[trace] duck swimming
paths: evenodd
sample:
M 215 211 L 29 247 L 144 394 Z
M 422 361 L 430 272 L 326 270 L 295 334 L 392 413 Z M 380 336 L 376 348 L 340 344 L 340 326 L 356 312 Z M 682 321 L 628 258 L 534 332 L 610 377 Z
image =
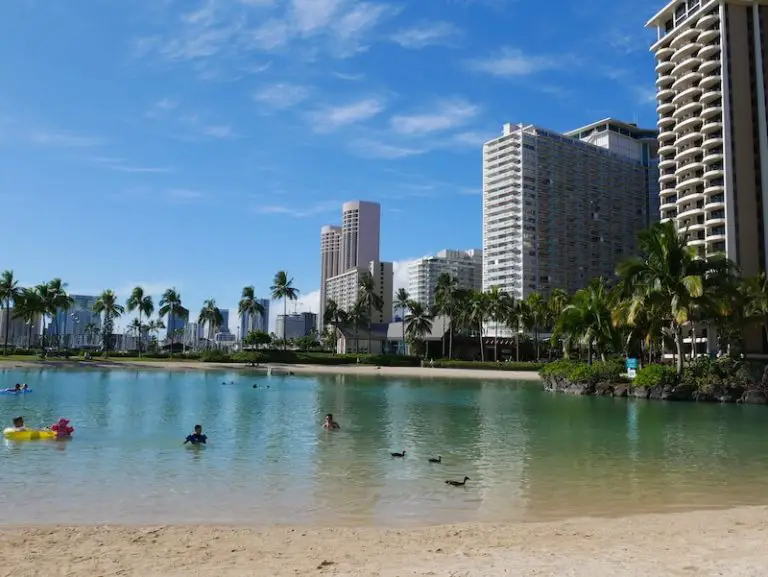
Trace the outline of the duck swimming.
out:
M 394 452 L 390 453 L 392 458 L 401 458 L 405 457 L 406 453 L 405 449 L 401 452 Z
M 427 460 L 431 463 L 441 463 L 442 459 L 441 455 L 436 458 L 430 458 Z
M 466 476 L 465 476 L 463 481 L 447 480 L 446 479 L 445 483 L 452 486 L 457 487 L 465 486 L 467 481 L 471 479 L 470 478 Z

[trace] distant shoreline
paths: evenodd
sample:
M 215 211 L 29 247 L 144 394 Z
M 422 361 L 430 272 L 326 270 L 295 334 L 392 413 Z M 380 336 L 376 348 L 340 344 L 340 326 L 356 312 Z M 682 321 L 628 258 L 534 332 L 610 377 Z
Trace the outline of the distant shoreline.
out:
M 271 364 L 251 367 L 241 363 L 206 363 L 198 361 L 173 361 L 155 360 L 151 361 L 118 359 L 118 360 L 101 359 L 89 361 L 78 361 L 57 359 L 51 360 L 4 360 L 0 359 L 0 371 L 7 369 L 43 369 L 122 370 L 153 370 L 176 371 L 201 370 L 230 371 L 266 375 L 271 368 L 273 374 L 320 374 L 419 378 L 445 378 L 520 381 L 541 381 L 538 371 L 518 371 L 416 367 L 380 367 L 369 365 L 322 365 L 300 364 Z

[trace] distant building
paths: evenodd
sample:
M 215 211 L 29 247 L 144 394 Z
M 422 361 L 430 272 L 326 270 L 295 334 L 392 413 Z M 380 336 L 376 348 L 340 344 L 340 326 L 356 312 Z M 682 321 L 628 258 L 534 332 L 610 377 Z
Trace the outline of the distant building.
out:
M 359 295 L 362 275 L 367 274 L 371 275 L 376 293 L 381 298 L 383 305 L 380 311 L 373 310 L 371 322 L 378 323 L 389 323 L 392 319 L 393 283 L 393 263 L 373 261 L 366 267 L 354 267 L 326 281 L 326 297 L 335 301 L 340 308 L 348 312 L 354 307 Z
M 482 290 L 482 250 L 476 249 L 463 251 L 446 249 L 438 252 L 436 256 L 426 257 L 413 261 L 408 266 L 408 292 L 412 300 L 416 301 L 428 307 L 434 305 L 437 281 L 441 274 L 448 274 L 456 279 L 458 288 L 476 291 Z
M 278 338 L 288 340 L 296 339 L 310 335 L 316 331 L 317 323 L 317 314 L 308 312 L 297 313 L 277 316 L 276 327 L 275 333 Z
M 229 309 L 220 309 L 220 313 L 222 318 L 220 325 L 218 328 L 220 333 L 226 334 L 230 334 L 229 323 Z
M 184 331 L 188 321 L 176 315 L 170 314 L 168 316 L 168 320 L 166 324 L 166 333 L 169 339 L 172 334 L 176 334 L 180 331 Z M 178 340 L 178 336 L 174 336 L 174 340 Z
M 6 326 L 9 318 L 11 323 L 8 327 L 8 346 L 26 347 L 28 344 L 34 345 L 41 333 L 42 326 L 41 319 L 39 315 L 32 323 L 28 324 L 21 317 L 14 317 L 14 308 L 7 309 L 3 308 L 0 311 L 0 342 L 4 347 L 6 334 Z
M 195 322 L 190 322 L 185 325 L 184 331 L 183 342 L 186 346 L 197 347 L 201 339 L 204 338 L 204 327 Z
M 257 313 L 256 315 L 250 315 L 247 313 L 240 315 L 240 337 L 245 338 L 250 332 L 257 331 L 268 333 L 270 329 L 268 325 L 270 309 L 270 299 L 257 299 L 257 302 L 264 308 L 264 314 Z
M 52 319 L 47 328 L 47 334 L 51 336 L 62 335 L 62 346 L 71 346 L 75 347 L 88 345 L 99 340 L 91 332 L 91 326 L 100 330 L 102 326 L 102 319 L 100 314 L 94 312 L 93 309 L 98 299 L 96 296 L 82 295 L 70 295 L 75 303 L 67 310 L 59 309 Z

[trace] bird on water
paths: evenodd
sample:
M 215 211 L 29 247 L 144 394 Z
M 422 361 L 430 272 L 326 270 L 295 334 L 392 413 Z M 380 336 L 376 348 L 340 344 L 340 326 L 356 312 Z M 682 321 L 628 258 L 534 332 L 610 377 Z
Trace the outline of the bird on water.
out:
M 466 476 L 465 476 L 463 481 L 447 480 L 445 483 L 452 486 L 457 487 L 465 486 L 467 481 L 471 479 L 470 478 Z
M 401 458 L 405 457 L 406 453 L 405 449 L 401 452 L 394 452 L 390 453 L 392 458 Z

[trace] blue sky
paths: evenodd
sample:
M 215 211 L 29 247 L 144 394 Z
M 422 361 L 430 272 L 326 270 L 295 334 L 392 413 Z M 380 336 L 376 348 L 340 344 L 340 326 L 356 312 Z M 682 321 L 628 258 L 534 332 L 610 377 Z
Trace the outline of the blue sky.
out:
M 19 0 L 0 3 L 0 203 L 4 217 L 0 269 L 12 268 L 23 282 L 33 284 L 59 275 L 74 292 L 90 294 L 109 287 L 123 294 L 138 283 L 154 293 L 175 285 L 194 314 L 205 298 L 215 298 L 220 306 L 235 307 L 242 287 L 251 283 L 265 297 L 275 271 L 286 268 L 305 297 L 299 308 L 317 308 L 320 226 L 339 221 L 341 203 L 355 198 L 382 203 L 382 259 L 400 262 L 445 248 L 468 248 L 481 246 L 481 143 L 498 134 L 504 122 L 527 122 L 563 131 L 608 116 L 654 126 L 654 63 L 647 49 L 654 36 L 642 25 L 664 3 L 656 0 L 421 0 L 417 2 L 341 0 Z M 397 266 L 396 285 L 404 281 L 403 266 Z

